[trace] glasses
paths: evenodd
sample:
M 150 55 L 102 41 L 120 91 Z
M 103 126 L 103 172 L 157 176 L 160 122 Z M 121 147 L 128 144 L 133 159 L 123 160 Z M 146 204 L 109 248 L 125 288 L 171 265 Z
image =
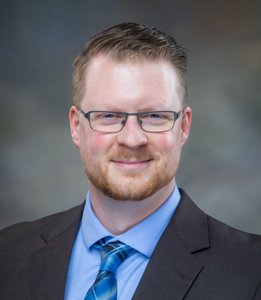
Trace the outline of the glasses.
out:
M 181 111 L 177 112 L 171 111 L 154 111 L 135 113 L 130 113 L 107 111 L 90 111 L 86 113 L 82 110 L 81 111 L 84 117 L 88 119 L 91 129 L 98 132 L 107 133 L 116 133 L 121 131 L 124 127 L 127 121 L 128 116 L 133 115 L 137 116 L 138 123 L 143 131 L 151 133 L 157 133 L 166 132 L 172 130 L 174 126 L 175 122 L 181 115 Z

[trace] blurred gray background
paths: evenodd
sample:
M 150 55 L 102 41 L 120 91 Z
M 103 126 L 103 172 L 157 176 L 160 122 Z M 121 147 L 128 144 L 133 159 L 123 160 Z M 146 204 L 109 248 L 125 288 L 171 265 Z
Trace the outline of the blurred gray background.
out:
M 79 152 L 72 142 L 69 131 L 68 112 L 71 105 L 71 85 L 72 64 L 76 55 L 93 35 L 114 25 L 126 21 L 134 21 L 154 26 L 171 35 L 188 50 L 188 82 L 189 104 L 194 112 L 190 137 L 183 150 L 181 164 L 176 178 L 179 187 L 183 187 L 198 205 L 207 213 L 241 230 L 261 234 L 261 134 L 261 1 L 247 0 L 196 1 L 192 0 L 175 1 L 135 0 L 86 0 L 4 1 L 0 1 L 0 95 L 1 99 L 0 120 L 1 147 L 0 166 L 0 229 L 15 222 L 34 219 L 69 208 L 82 202 L 88 189 L 86 176 L 82 167 Z

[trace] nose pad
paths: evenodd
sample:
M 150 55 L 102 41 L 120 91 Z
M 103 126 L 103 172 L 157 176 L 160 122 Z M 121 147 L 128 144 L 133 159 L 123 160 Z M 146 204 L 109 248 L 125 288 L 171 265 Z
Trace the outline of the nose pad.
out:
M 142 121 L 138 119 L 137 121 L 133 119 L 128 121 L 130 122 L 126 122 L 126 120 L 122 120 L 121 122 L 123 126 L 125 125 L 124 129 L 120 132 L 119 133 L 117 139 L 118 143 L 123 147 L 130 148 L 128 149 L 135 150 L 147 144 L 147 138 L 144 131 L 142 130 L 140 126 L 142 123 Z M 138 125 L 137 123 L 138 120 Z

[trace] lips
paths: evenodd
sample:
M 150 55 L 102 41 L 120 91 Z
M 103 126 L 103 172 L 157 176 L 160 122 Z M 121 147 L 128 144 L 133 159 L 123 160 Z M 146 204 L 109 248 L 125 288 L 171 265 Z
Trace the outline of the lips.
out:
M 125 169 L 139 169 L 148 165 L 152 159 L 148 159 L 144 160 L 112 160 L 113 163 L 118 166 Z

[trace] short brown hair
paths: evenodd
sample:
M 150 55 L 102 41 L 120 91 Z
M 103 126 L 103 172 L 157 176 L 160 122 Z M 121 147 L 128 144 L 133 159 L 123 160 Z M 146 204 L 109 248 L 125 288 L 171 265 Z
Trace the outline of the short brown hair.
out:
M 73 65 L 74 66 L 73 79 L 73 104 L 80 109 L 80 105 L 85 93 L 86 72 L 89 64 L 92 58 L 101 53 L 110 55 L 114 59 L 119 61 L 133 57 L 142 57 L 153 60 L 166 59 L 172 63 L 176 70 L 180 81 L 181 89 L 181 97 L 183 106 L 185 106 L 187 101 L 186 70 L 187 57 L 184 48 L 181 46 L 171 37 L 153 27 L 145 25 L 130 22 L 126 22 L 112 27 L 94 36 L 87 44 L 83 51 L 77 55 Z

